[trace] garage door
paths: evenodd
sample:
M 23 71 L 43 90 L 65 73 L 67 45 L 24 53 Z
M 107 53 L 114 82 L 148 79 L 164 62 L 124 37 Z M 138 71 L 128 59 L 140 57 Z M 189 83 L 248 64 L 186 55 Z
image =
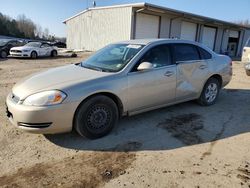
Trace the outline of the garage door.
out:
M 203 31 L 202 40 L 201 42 L 208 47 L 213 50 L 214 48 L 215 39 L 216 35 L 216 28 L 208 27 L 204 27 Z
M 194 41 L 196 40 L 197 26 L 197 24 L 189 22 L 187 22 L 183 21 L 181 27 L 181 39 L 187 40 Z
M 138 13 L 136 17 L 136 32 L 135 37 L 136 39 L 151 38 L 158 38 L 159 32 L 159 24 L 160 18 L 159 16 L 155 16 L 141 13 Z

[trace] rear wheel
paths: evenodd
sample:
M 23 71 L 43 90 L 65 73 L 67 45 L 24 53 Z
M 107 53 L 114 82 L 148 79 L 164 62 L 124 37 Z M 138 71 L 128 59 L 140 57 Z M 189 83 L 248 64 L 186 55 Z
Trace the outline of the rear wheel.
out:
M 2 52 L 1 50 L 0 57 L 5 58 L 7 58 L 8 55 L 6 51 L 3 50 Z
M 37 53 L 34 51 L 31 52 L 31 57 L 32 59 L 36 59 L 37 57 Z
M 199 104 L 204 105 L 202 106 L 206 106 L 213 105 L 216 101 L 218 97 L 220 88 L 220 84 L 218 80 L 215 78 L 210 78 L 206 83 L 201 94 L 200 98 L 198 100 Z
M 51 57 L 56 57 L 57 55 L 57 51 L 55 50 L 54 49 L 51 53 Z
M 76 131 L 82 136 L 84 136 L 91 139 L 94 139 L 102 137 L 108 134 L 113 128 L 117 122 L 118 120 L 118 110 L 117 106 L 113 100 L 108 97 L 100 95 L 91 98 L 82 104 L 81 104 L 77 110 L 74 120 L 74 126 Z

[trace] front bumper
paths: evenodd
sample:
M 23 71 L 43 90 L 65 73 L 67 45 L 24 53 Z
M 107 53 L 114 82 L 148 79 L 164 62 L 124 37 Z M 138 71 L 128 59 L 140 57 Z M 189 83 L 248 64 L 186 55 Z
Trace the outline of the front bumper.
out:
M 15 57 L 30 57 L 30 52 L 23 52 L 19 53 L 15 52 L 10 52 L 10 56 Z
M 19 104 L 12 100 L 11 95 L 9 95 L 6 100 L 7 111 L 7 115 L 11 123 L 18 128 L 28 132 L 34 133 L 45 134 L 49 134 L 69 132 L 72 130 L 73 124 L 73 120 L 75 111 L 79 103 L 69 103 L 61 104 L 53 106 L 40 107 L 34 106 L 27 106 Z

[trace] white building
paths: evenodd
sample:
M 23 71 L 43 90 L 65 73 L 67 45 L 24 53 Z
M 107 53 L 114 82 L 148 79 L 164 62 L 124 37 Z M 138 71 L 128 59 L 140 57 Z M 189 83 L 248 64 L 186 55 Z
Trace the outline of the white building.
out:
M 242 50 L 247 40 L 250 36 L 250 28 L 244 27 L 236 24 L 215 19 L 175 10 L 146 3 L 137 3 L 133 4 L 130 4 L 111 6 L 90 8 L 81 12 L 78 14 L 69 18 L 64 21 L 67 27 L 67 46 L 71 49 L 79 49 L 91 51 L 95 51 L 109 43 L 132 39 L 151 38 L 178 38 L 196 41 L 203 43 L 218 53 L 223 53 L 227 52 L 231 56 L 241 56 Z

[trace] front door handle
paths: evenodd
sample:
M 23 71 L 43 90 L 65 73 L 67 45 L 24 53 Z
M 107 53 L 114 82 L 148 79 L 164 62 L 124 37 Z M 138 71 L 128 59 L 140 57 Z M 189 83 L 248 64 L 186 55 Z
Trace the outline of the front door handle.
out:
M 199 68 L 202 69 L 206 69 L 208 67 L 205 65 L 200 65 Z
M 168 77 L 172 76 L 173 74 L 173 72 L 171 71 L 167 71 L 164 75 Z

